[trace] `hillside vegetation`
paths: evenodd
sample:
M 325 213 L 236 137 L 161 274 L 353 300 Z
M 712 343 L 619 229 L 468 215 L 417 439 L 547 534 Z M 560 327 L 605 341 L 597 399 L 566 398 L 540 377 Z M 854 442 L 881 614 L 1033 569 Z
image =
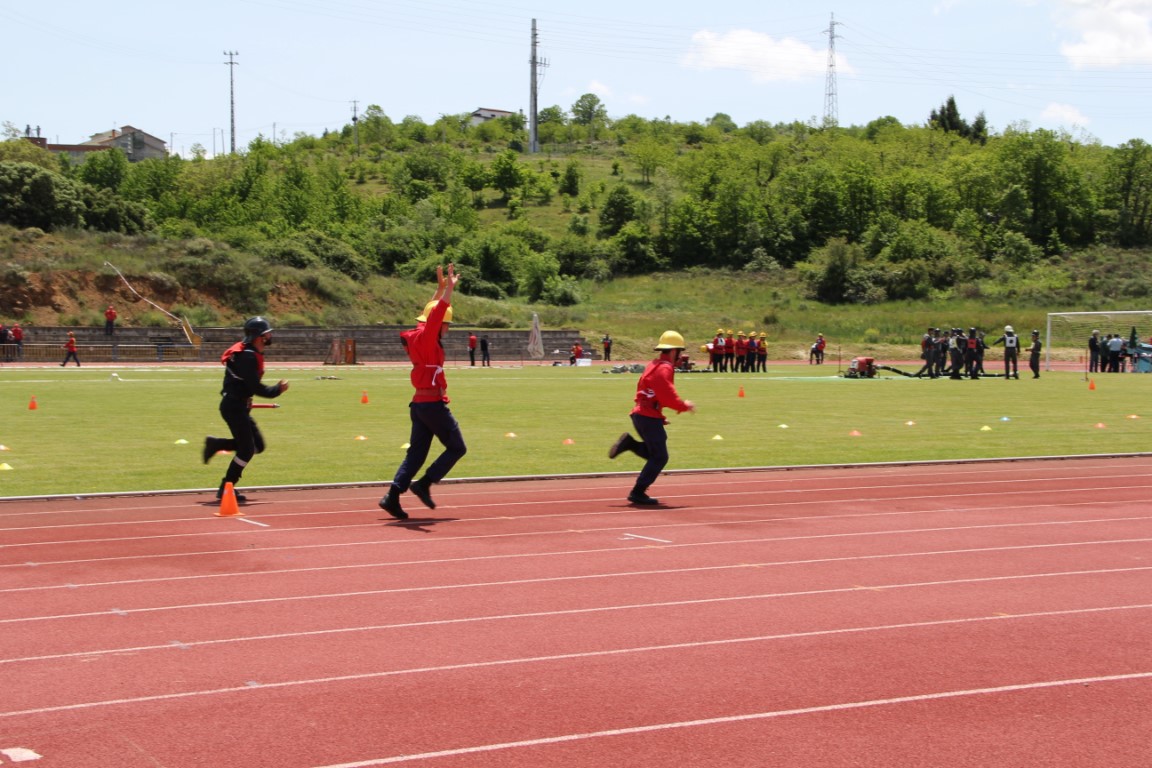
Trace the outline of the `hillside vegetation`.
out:
M 282 324 L 320 325 L 405 322 L 423 300 L 437 264 L 453 260 L 463 275 L 460 311 L 472 323 L 487 327 L 524 326 L 534 310 L 548 323 L 640 340 L 676 325 L 701 338 L 721 326 L 768 332 L 771 338 L 800 341 L 818 332 L 856 342 L 913 344 L 925 326 L 1039 325 L 1046 311 L 1141 308 L 1152 290 L 1144 276 L 1152 237 L 1152 147 L 1137 139 L 1116 147 L 1021 125 L 990 134 L 980 117 L 969 126 L 950 100 L 923 125 L 905 126 L 888 117 L 846 128 L 756 122 L 739 128 L 721 113 L 705 123 L 679 124 L 630 116 L 612 122 L 596 97 L 586 93 L 569 111 L 549 106 L 540 115 L 541 153 L 529 154 L 521 115 L 470 126 L 466 116 L 446 116 L 430 126 L 410 117 L 396 124 L 375 106 L 356 124 L 321 136 L 261 137 L 236 156 L 153 159 L 131 165 L 119 151 L 94 153 L 76 167 L 16 137 L 0 143 L 0 259 L 3 269 L 0 317 L 63 324 L 94 322 L 104 292 L 117 290 L 109 261 L 196 325 L 227 323 L 256 312 L 271 314 Z M 141 309 L 137 323 L 162 322 Z

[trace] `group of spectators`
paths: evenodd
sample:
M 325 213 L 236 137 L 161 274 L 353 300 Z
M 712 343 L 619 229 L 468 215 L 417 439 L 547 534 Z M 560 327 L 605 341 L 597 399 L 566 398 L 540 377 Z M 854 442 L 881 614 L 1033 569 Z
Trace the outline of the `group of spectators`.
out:
M 1128 358 L 1137 358 L 1140 354 L 1139 346 L 1132 348 L 1130 342 L 1119 334 L 1107 334 L 1102 339 L 1099 330 L 1093 330 L 1088 342 L 1089 358 L 1089 372 L 1122 372 L 1126 370 Z
M 1006 325 L 1003 334 L 989 344 L 985 340 L 985 333 L 971 326 L 966 333 L 962 328 L 953 328 L 946 333 L 937 328 L 928 328 L 921 341 L 921 358 L 925 362 L 915 377 L 963 379 L 974 379 L 984 376 L 997 376 L 1001 374 L 987 374 L 984 367 L 985 352 L 992 346 L 1004 346 L 1004 378 L 1019 379 L 1018 362 L 1021 350 L 1026 347 L 1029 357 L 1029 365 L 1034 379 L 1040 377 L 1040 355 L 1042 347 L 1038 330 L 1032 330 L 1030 340 L 1026 341 L 1017 336 L 1012 326 Z

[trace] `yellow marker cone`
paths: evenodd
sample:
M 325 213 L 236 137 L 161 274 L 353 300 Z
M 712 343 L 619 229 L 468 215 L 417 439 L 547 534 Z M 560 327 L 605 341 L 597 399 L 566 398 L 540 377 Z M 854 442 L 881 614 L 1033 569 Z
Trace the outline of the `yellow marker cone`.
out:
M 911 420 L 906 422 L 906 426 L 915 426 L 916 422 Z
M 9 465 L 10 464 L 5 463 L 0 463 L 0 471 L 6 471 L 14 469 Z
M 406 450 L 410 448 L 410 443 L 405 443 L 400 446 L 402 450 Z
M 8 446 L 4 445 L 0 445 L 0 451 L 9 451 L 11 450 Z M 1133 418 L 1135 417 L 1131 417 L 1129 418 Z
M 363 441 L 367 440 L 367 437 L 363 435 L 359 435 L 353 439 L 357 441 Z
M 227 482 L 224 487 L 220 502 L 220 508 L 214 515 L 224 517 L 233 516 L 244 516 L 239 510 L 233 483 Z
M 717 441 L 723 440 L 722 436 L 721 436 L 717 434 L 712 439 L 712 440 Z
M 778 428 L 783 429 L 787 429 L 790 427 L 786 424 L 780 424 L 779 426 L 778 424 Z
M 517 436 L 514 432 L 510 432 L 505 434 L 505 437 L 510 438 L 516 438 Z
M 185 445 L 189 443 L 187 442 L 190 442 L 185 439 L 179 439 L 174 442 L 174 444 L 179 445 Z
M 979 431 L 992 431 L 992 427 L 986 425 L 980 428 L 982 429 Z
M 1138 419 L 1140 418 L 1137 414 L 1133 414 L 1126 417 L 1129 419 Z M 0 450 L 7 450 L 4 446 L 0 446 Z

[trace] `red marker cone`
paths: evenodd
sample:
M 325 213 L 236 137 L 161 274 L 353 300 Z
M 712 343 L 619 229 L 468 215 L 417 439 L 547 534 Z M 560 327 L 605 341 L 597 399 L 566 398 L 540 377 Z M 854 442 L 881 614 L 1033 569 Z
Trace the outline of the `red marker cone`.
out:
M 38 408 L 36 397 L 32 395 L 28 408 L 30 410 L 37 410 Z
M 744 398 L 745 396 L 745 392 L 743 387 L 741 386 L 739 389 L 738 393 L 738 397 L 740 398 Z
M 367 391 L 363 391 L 362 393 L 361 402 L 363 404 L 368 404 L 369 402 L 369 397 L 368 399 Z
M 1096 386 L 1094 382 L 1094 379 L 1090 380 L 1090 381 L 1088 389 L 1093 392 L 1096 388 Z
M 239 510 L 234 488 L 233 483 L 227 482 L 224 487 L 220 502 L 220 508 L 214 515 L 224 517 L 233 516 L 244 516 Z

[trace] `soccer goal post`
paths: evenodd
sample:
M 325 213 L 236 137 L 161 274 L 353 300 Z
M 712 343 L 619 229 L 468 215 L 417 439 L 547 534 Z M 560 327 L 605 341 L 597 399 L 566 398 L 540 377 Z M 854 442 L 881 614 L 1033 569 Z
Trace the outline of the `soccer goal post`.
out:
M 1047 313 L 1047 321 L 1045 369 L 1051 371 L 1051 354 L 1054 346 L 1075 348 L 1081 350 L 1084 371 L 1088 371 L 1088 342 L 1094 331 L 1098 331 L 1102 342 L 1108 336 L 1119 336 L 1127 343 L 1134 334 L 1137 341 L 1146 340 L 1152 335 L 1152 310 L 1128 310 L 1121 311 Z

